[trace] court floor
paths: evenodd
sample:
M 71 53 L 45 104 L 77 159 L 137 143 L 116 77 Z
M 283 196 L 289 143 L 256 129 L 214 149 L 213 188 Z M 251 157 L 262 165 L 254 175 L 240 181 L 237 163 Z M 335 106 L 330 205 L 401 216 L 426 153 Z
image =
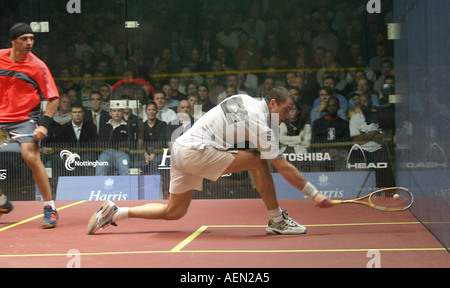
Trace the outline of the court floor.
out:
M 375 267 L 389 268 L 418 267 L 430 268 L 437 267 L 450 267 L 449 253 L 409 211 L 399 212 L 384 212 L 357 205 L 340 205 L 327 209 L 314 208 L 309 199 L 280 199 L 280 206 L 288 211 L 291 217 L 308 228 L 307 235 L 266 235 L 267 214 L 262 199 L 234 199 L 230 200 L 193 200 L 189 212 L 184 218 L 175 221 L 128 219 L 119 222 L 117 227 L 110 226 L 92 235 L 86 235 L 86 228 L 89 218 L 100 206 L 102 202 L 81 202 L 56 201 L 60 219 L 56 229 L 42 230 L 39 226 L 42 216 L 42 202 L 14 202 L 15 210 L 11 213 L 0 217 L 0 267 L 79 267 L 84 268 L 99 267 L 196 268 L 291 268 L 352 267 L 356 268 Z M 118 206 L 132 206 L 144 204 L 149 201 L 117 201 Z

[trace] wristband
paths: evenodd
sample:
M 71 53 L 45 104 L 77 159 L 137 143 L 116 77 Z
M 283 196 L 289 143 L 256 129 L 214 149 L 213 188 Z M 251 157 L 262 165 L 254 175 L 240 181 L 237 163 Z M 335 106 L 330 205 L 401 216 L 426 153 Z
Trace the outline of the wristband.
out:
M 315 186 L 313 185 L 309 182 L 307 182 L 307 183 L 303 189 L 302 191 L 305 195 L 311 199 L 312 199 L 319 193 Z
M 53 121 L 53 119 L 51 117 L 47 116 L 43 116 L 40 121 L 40 124 L 39 125 L 44 127 L 48 129 L 49 129 Z

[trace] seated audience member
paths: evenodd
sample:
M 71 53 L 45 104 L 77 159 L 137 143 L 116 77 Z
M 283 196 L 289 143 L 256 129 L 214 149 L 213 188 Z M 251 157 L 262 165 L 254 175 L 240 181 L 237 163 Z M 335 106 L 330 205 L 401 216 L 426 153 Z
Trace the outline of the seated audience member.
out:
M 102 100 L 101 95 L 98 91 L 95 91 L 91 92 L 89 100 L 90 100 L 90 109 L 86 112 L 84 116 L 86 121 L 89 121 L 95 124 L 97 128 L 97 133 L 99 133 L 100 127 L 102 125 L 108 121 L 111 117 L 109 113 L 102 108 Z
M 154 96 L 155 102 L 158 106 L 159 108 L 156 117 L 160 120 L 169 123 L 174 119 L 178 116 L 177 115 L 175 111 L 169 108 L 166 104 L 166 94 L 163 90 L 159 90 L 157 91 L 156 91 Z M 144 115 L 144 119 L 145 121 L 146 119 L 145 117 L 148 115 Z
M 187 95 L 183 93 L 179 90 L 180 86 L 180 78 L 178 77 L 170 77 L 169 80 L 169 84 L 171 88 L 171 92 L 170 99 L 173 99 L 179 101 L 187 99 Z
M 205 113 L 209 111 L 211 109 L 215 107 L 215 105 L 209 100 L 208 93 L 209 93 L 208 86 L 205 84 L 200 84 L 197 89 L 197 92 L 199 96 L 199 101 L 198 105 L 201 105 L 202 107 L 202 111 Z
M 66 148 L 73 153 L 77 153 L 82 161 L 94 161 L 97 157 L 96 152 L 84 149 L 94 147 L 98 137 L 97 132 L 97 127 L 92 122 L 84 120 L 85 109 L 79 102 L 72 105 L 70 112 L 72 120 L 61 126 L 61 133 L 60 137 Z M 76 171 L 73 171 L 78 175 L 92 175 L 93 171 L 90 171 L 94 168 L 85 166 L 87 167 L 76 167 Z M 66 169 L 62 170 L 66 172 Z
M 190 128 L 194 123 L 194 118 L 190 116 L 191 106 L 187 100 L 181 100 L 178 106 L 177 112 L 177 117 L 171 121 L 168 125 L 167 130 L 167 139 L 169 146 L 171 150 L 173 141 L 180 136 Z
M 327 87 L 331 88 L 332 92 L 331 96 L 335 97 L 339 100 L 340 104 L 340 109 L 341 107 L 343 111 L 347 113 L 348 106 L 348 102 L 346 98 L 342 95 L 336 92 L 336 90 L 335 81 L 333 77 L 327 76 L 323 81 L 323 86 L 321 87 Z M 320 97 L 317 97 L 314 102 L 313 107 L 315 107 L 319 106 L 321 102 Z
M 111 119 L 105 123 L 102 123 L 98 137 L 98 142 L 106 148 L 100 155 L 98 159 L 99 162 L 107 162 L 109 166 L 103 165 L 98 165 L 96 168 L 96 176 L 107 175 L 109 169 L 117 169 L 119 175 L 128 175 L 128 171 L 130 166 L 130 157 L 128 153 L 122 150 L 129 149 L 130 143 L 132 139 L 128 123 L 124 120 L 123 116 L 124 112 L 123 109 L 117 108 L 111 108 L 110 113 Z
M 361 95 L 363 94 L 367 94 L 370 95 L 373 106 L 379 106 L 379 98 L 377 94 L 371 93 L 370 94 L 370 90 L 369 81 L 366 79 L 368 78 L 359 78 L 357 81 L 357 85 L 355 93 L 357 93 Z M 349 103 L 350 110 L 354 108 L 353 100 L 351 99 L 350 98 Z
M 217 101 L 218 95 L 225 91 L 224 87 L 218 84 L 219 79 L 217 75 L 213 74 L 207 74 L 205 77 L 205 82 L 208 87 L 208 97 L 211 103 L 215 105 L 217 104 Z
M 289 114 L 289 118 L 280 124 L 279 138 L 280 146 L 281 151 L 285 154 L 287 154 L 287 160 L 292 159 L 289 155 L 292 154 L 298 155 L 308 153 L 308 148 L 310 144 L 311 140 L 311 126 L 306 119 L 301 116 L 302 112 L 302 108 L 299 102 L 294 102 L 293 108 Z M 300 168 L 304 171 L 309 170 L 309 163 L 297 161 L 297 156 L 292 158 L 296 160 L 292 164 L 298 168 Z
M 59 101 L 59 105 L 57 110 L 54 116 L 53 120 L 57 123 L 61 125 L 65 124 L 71 120 L 71 116 L 70 109 L 71 105 L 69 96 L 66 94 L 62 94 Z
M 102 109 L 109 112 L 110 108 L 110 101 L 112 94 L 112 89 L 111 85 L 107 84 L 108 83 L 103 83 L 99 88 L 99 93 L 101 94 L 102 98 Z
M 71 143 L 92 143 L 97 141 L 97 128 L 92 122 L 84 120 L 84 116 L 85 112 L 83 106 L 78 103 L 73 104 L 70 110 L 71 117 L 71 121 L 70 121 L 62 126 L 62 131 L 61 136 L 62 142 Z
M 175 110 L 174 111 L 175 113 L 176 107 L 178 107 L 179 101 L 180 100 L 173 99 L 172 96 L 172 89 L 170 85 L 168 84 L 163 84 L 161 90 L 164 91 L 165 95 L 165 105 L 170 108 Z M 161 110 L 161 107 L 160 108 Z
M 283 153 L 287 153 L 304 154 L 308 152 L 307 149 L 309 147 L 311 139 L 311 125 L 307 123 L 306 119 L 301 117 L 301 106 L 299 102 L 294 102 L 293 108 L 289 114 L 289 118 L 280 124 L 280 139 L 281 149 Z
M 190 108 L 190 113 L 189 115 L 195 119 L 195 121 L 199 119 L 204 113 L 201 109 L 199 105 L 199 98 L 198 94 L 190 94 L 187 99 L 191 107 Z M 197 109 L 196 107 L 197 105 Z
M 138 128 L 138 124 L 139 120 L 138 116 L 134 114 L 132 109 L 128 107 L 127 108 L 123 108 L 123 116 L 124 120 L 128 123 L 131 135 L 132 135 L 132 140 L 136 141 L 137 140 Z M 131 97 L 128 95 L 124 95 L 119 99 L 124 100 L 131 100 Z M 136 102 L 135 100 L 132 102 Z
M 337 114 L 340 108 L 340 101 L 332 95 L 327 102 L 326 108 L 327 114 L 314 122 L 312 126 L 312 143 L 318 144 L 321 143 L 350 142 L 349 123 L 348 121 L 340 118 Z M 321 171 L 335 171 L 338 163 L 344 163 L 341 152 L 347 149 L 342 147 L 324 146 L 326 147 L 317 147 L 312 150 L 317 153 L 321 153 L 324 155 L 328 155 L 329 157 L 319 163 Z
M 312 107 L 303 103 L 303 96 L 299 88 L 295 87 L 291 87 L 288 89 L 294 99 L 294 102 L 299 102 L 301 114 L 301 118 L 304 119 L 305 123 L 310 124 L 311 118 L 311 113 Z
M 222 101 L 229 96 L 226 90 L 230 87 L 233 88 L 236 92 L 232 95 L 239 94 L 248 94 L 248 93 L 244 91 L 239 89 L 238 84 L 238 78 L 236 74 L 228 74 L 226 78 L 226 87 L 224 92 L 220 93 L 217 97 L 217 104 Z
M 350 122 L 351 117 L 355 114 L 361 112 L 360 105 L 360 95 L 357 93 L 355 92 L 350 95 L 350 99 L 354 108 L 349 111 L 347 116 Z
M 313 123 L 312 128 L 312 139 L 314 143 L 347 142 L 345 141 L 350 141 L 349 122 L 345 120 L 338 117 L 338 112 L 340 108 L 339 100 L 336 97 L 332 96 L 327 100 L 326 111 L 326 115 L 318 119 Z
M 147 120 L 143 124 L 143 146 L 145 151 L 144 153 L 143 170 L 144 174 L 158 174 L 158 166 L 161 162 L 162 154 L 158 153 L 154 150 L 168 148 L 166 139 L 167 135 L 167 126 L 166 122 L 160 120 L 156 117 L 158 110 L 156 103 L 151 100 L 146 106 L 146 110 Z
M 312 126 L 316 120 L 326 115 L 327 111 L 326 112 L 327 103 L 329 99 L 332 95 L 333 91 L 332 89 L 328 87 L 324 87 L 319 90 L 319 96 L 320 102 L 319 106 L 313 108 L 311 112 L 311 120 Z M 339 108 L 337 115 L 342 119 L 347 120 L 347 116 L 345 111 L 341 108 Z
M 275 86 L 275 80 L 273 77 L 269 76 L 268 76 L 266 77 L 265 78 L 263 84 L 258 86 L 256 90 L 255 89 L 255 94 L 254 96 L 262 98 L 265 98 L 266 95 L 269 95 L 269 93 Z

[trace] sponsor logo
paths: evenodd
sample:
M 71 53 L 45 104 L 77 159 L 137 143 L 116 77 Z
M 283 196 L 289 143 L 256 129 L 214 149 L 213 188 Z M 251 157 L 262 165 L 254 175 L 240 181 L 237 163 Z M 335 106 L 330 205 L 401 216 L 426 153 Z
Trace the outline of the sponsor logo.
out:
M 405 162 L 404 167 L 408 169 L 448 169 L 448 161 L 447 156 L 442 147 L 437 143 L 433 143 L 427 151 L 425 157 L 426 161 L 410 162 Z
M 303 162 L 304 161 L 330 161 L 331 159 L 330 154 L 328 153 L 307 153 L 303 154 L 287 153 L 283 153 L 284 158 L 292 162 L 295 161 Z
M 0 169 L 0 180 L 5 180 L 7 177 L 7 170 L 5 169 Z
M 69 171 L 72 171 L 76 169 L 76 167 L 94 167 L 94 168 L 98 166 L 108 166 L 109 164 L 108 162 L 95 160 L 96 161 L 80 161 L 80 156 L 76 153 L 74 153 L 68 150 L 61 150 L 60 155 L 61 159 L 65 160 L 65 169 Z
M 388 168 L 388 163 L 386 162 L 368 163 L 367 160 L 365 153 L 361 146 L 358 144 L 354 144 L 350 150 L 347 157 L 346 165 L 347 169 L 384 169 Z M 359 151 L 362 155 L 364 162 L 358 163 L 349 163 L 350 158 L 351 156 L 354 151 Z
M 103 189 L 107 191 L 107 192 L 100 190 L 94 191 L 96 190 L 92 190 L 89 197 L 89 201 L 97 201 L 114 200 L 112 201 L 119 200 L 127 200 L 128 198 L 128 194 L 121 192 L 123 191 L 111 192 L 114 190 L 114 186 L 115 184 L 114 179 L 110 178 L 109 178 L 104 181 Z

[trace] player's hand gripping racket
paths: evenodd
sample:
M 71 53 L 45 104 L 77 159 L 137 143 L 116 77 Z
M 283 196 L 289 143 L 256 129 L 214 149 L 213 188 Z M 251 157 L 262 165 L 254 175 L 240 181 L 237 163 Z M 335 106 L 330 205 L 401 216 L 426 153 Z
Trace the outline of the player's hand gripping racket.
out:
M 25 137 L 33 137 L 33 134 L 18 134 L 11 132 L 9 132 L 9 133 L 2 129 L 0 129 L 0 149 L 4 147 L 10 143 L 10 141 L 18 138 Z M 46 136 L 47 138 L 47 135 Z
M 412 205 L 414 201 L 414 197 L 408 189 L 400 187 L 392 187 L 378 190 L 363 197 L 353 199 L 345 200 L 332 200 L 332 204 L 346 204 L 348 203 L 365 205 L 375 209 L 389 212 L 402 211 L 409 209 Z M 318 206 L 318 203 L 314 203 L 314 206 Z

